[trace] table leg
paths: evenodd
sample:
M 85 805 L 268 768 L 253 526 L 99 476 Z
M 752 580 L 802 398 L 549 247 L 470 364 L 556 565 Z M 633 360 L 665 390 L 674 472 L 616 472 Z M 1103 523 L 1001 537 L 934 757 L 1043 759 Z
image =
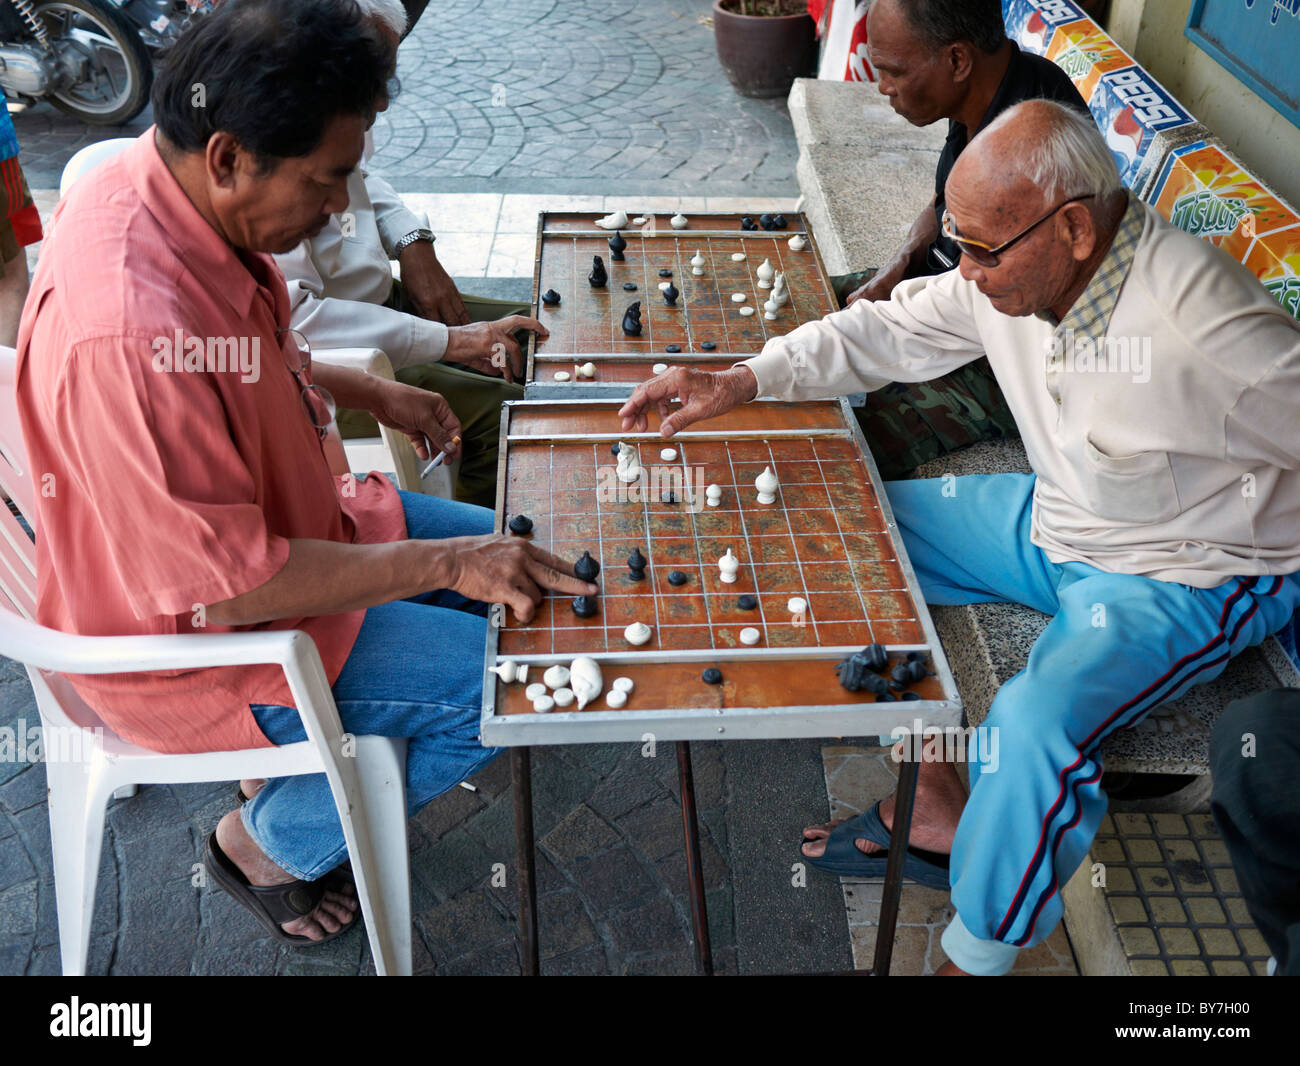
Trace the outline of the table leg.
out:
M 689 742 L 677 741 L 676 748 L 678 766 L 684 839 L 694 938 L 696 975 L 713 976 L 713 968 L 699 842 L 695 795 Z
M 536 897 L 536 875 L 532 801 L 530 747 L 511 748 L 512 791 L 514 800 L 519 930 L 523 976 L 539 976 L 539 951 Z
M 888 976 L 896 930 L 902 884 L 903 868 L 918 778 L 919 761 L 904 747 L 904 760 L 900 765 L 892 830 L 884 881 L 875 952 L 871 973 L 876 976 Z

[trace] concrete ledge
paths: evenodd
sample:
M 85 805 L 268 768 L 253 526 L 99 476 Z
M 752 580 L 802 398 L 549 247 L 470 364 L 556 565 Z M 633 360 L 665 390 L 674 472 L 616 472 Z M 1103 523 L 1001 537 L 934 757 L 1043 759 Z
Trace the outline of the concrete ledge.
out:
M 797 79 L 789 97 L 789 108 L 800 147 L 797 174 L 807 213 L 828 272 L 838 275 L 880 265 L 892 258 L 915 219 L 934 196 L 934 174 L 947 127 L 941 123 L 920 130 L 898 116 L 874 85 Z

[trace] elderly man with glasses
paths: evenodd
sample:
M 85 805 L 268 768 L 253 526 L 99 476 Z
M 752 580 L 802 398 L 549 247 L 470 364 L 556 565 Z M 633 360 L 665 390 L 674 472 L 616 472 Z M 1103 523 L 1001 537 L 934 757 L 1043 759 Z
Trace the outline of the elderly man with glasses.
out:
M 393 53 L 351 0 L 241 0 L 204 19 L 173 47 L 153 88 L 154 127 L 71 191 L 43 253 L 18 337 L 17 399 L 33 471 L 43 488 L 38 508 L 38 621 L 66 632 L 98 636 L 301 629 L 315 641 L 347 732 L 408 738 L 406 796 L 413 812 L 495 757 L 477 738 L 488 603 L 500 602 L 530 619 L 545 590 L 594 594 L 565 563 L 519 538 L 494 535 L 490 510 L 397 490 L 381 475 L 332 477 L 322 438 L 335 399 L 453 455 L 459 426 L 442 398 L 417 388 L 317 363 L 291 328 L 286 284 L 270 255 L 292 248 L 348 206 L 347 187 L 392 68 Z M 221 819 L 206 846 L 209 875 L 281 942 L 308 945 L 353 925 L 357 907 L 341 827 L 323 774 L 243 783 L 247 802 Z M 76 689 L 111 728 L 133 742 L 164 753 L 235 750 L 304 740 L 301 722 L 277 667 L 251 667 L 71 678 Z
M 665 436 L 762 394 L 788 400 L 821 398 L 935 377 L 987 354 L 1022 431 L 1033 473 L 890 482 L 886 490 L 928 604 L 1019 601 L 1054 617 L 1031 650 L 1027 667 L 999 689 L 971 760 L 969 798 L 950 763 L 922 763 L 905 873 L 936 886 L 950 885 L 956 916 L 944 934 L 945 973 L 1000 974 L 1012 968 L 1018 950 L 1046 939 L 1062 915 L 1059 889 L 1083 859 L 1106 809 L 1099 747 L 1113 731 L 1135 726 L 1149 711 L 1220 673 L 1231 657 L 1285 626 L 1300 603 L 1300 323 L 1285 313 L 1247 270 L 1218 249 L 1179 230 L 1121 188 L 1115 165 L 1094 123 L 1056 103 L 1036 100 L 1015 106 L 974 140 L 952 171 L 945 228 L 964 253 L 958 272 L 902 283 L 888 302 L 863 301 L 769 342 L 758 356 L 714 375 L 679 367 L 640 386 L 622 410 L 625 428 L 644 428 L 649 406 L 661 409 Z M 883 872 L 893 797 L 855 820 L 804 830 L 803 858 L 836 874 L 872 876 Z M 994 735 L 1000 750 L 982 771 L 981 747 Z

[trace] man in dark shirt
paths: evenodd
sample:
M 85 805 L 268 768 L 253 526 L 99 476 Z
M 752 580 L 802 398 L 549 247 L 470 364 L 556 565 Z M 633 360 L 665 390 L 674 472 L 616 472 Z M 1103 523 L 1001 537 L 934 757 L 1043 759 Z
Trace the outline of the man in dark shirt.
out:
M 908 278 L 937 274 L 956 267 L 960 253 L 942 233 L 940 223 L 946 207 L 944 192 L 949 173 L 971 138 L 1011 106 L 1026 99 L 1047 98 L 1087 111 L 1086 105 L 1066 74 L 1050 60 L 1024 53 L 1006 36 L 1000 0 L 876 0 L 868 14 L 868 44 L 871 62 L 879 74 L 879 88 L 900 115 L 919 127 L 947 118 L 950 128 L 936 172 L 936 197 L 922 212 L 895 258 L 884 267 L 832 279 L 842 302 L 888 299 L 898 284 Z M 976 441 L 1018 436 L 1017 428 L 985 359 L 941 378 L 916 385 L 894 384 L 870 395 L 856 414 L 885 479 L 905 478 L 919 464 Z

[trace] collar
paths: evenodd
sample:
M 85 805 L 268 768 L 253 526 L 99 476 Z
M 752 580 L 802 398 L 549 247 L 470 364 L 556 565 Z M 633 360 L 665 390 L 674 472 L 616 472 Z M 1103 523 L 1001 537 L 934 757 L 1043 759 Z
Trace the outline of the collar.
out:
M 222 238 L 199 212 L 161 157 L 155 141 L 156 126 L 150 126 L 126 152 L 129 178 L 143 204 L 158 223 L 160 231 L 186 269 L 211 291 L 219 293 L 238 315 L 245 318 L 250 315 L 256 294 L 275 273 L 273 260 L 263 253 L 238 251 Z
M 1141 202 L 1131 191 L 1127 191 L 1128 206 L 1120 222 L 1110 247 L 1082 294 L 1057 326 L 1057 333 L 1072 329 L 1077 334 L 1099 339 L 1106 334 L 1109 322 L 1134 261 L 1138 244 L 1145 226 L 1146 212 Z

